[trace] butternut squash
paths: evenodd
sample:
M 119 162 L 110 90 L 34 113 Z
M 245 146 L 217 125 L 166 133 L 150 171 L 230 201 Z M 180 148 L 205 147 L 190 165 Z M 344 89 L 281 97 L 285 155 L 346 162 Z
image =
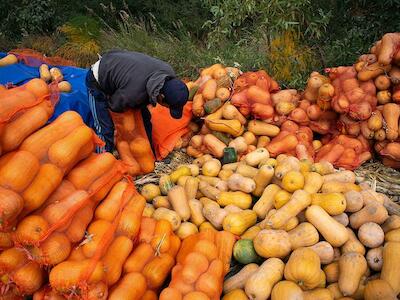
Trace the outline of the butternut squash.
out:
M 11 190 L 0 187 L 0 196 L 1 200 L 0 205 L 0 228 L 8 226 L 10 222 L 14 221 L 21 212 L 24 206 L 24 200 L 16 193 Z
M 255 250 L 259 256 L 267 258 L 274 257 L 282 258 L 286 256 L 290 253 L 291 249 L 291 245 L 290 238 L 288 233 L 282 230 L 264 229 L 259 232 L 256 236 L 253 241 Z
M 385 241 L 388 242 L 400 242 L 400 228 L 389 231 L 385 235 Z M 376 243 L 380 242 L 377 240 L 378 238 L 376 240 L 371 237 L 375 243 Z M 364 223 L 363 227 L 365 225 Z
M 295 282 L 304 290 L 309 290 L 314 288 L 318 286 L 320 282 L 321 277 L 320 260 L 317 254 L 312 250 L 308 248 L 300 248 L 293 251 L 290 256 L 288 261 L 285 266 L 284 273 L 285 279 Z
M 244 291 L 241 289 L 235 289 L 231 291 L 223 296 L 222 300 L 248 300 L 248 298 Z
M 366 252 L 364 245 L 359 241 L 354 233 L 350 228 L 346 228 L 346 231 L 347 229 L 349 239 L 347 241 L 341 248 L 341 250 L 342 254 L 347 253 L 354 252 L 362 254 L 360 255 L 365 255 L 365 250 Z
M 40 167 L 38 159 L 34 155 L 29 152 L 25 151 L 19 151 L 14 154 L 10 160 L 3 165 L 0 169 L 0 186 L 14 191 L 19 193 L 29 186 L 29 185 L 34 179 Z
M 275 184 L 271 184 L 266 187 L 259 200 L 257 201 L 253 207 L 253 211 L 255 211 L 259 219 L 264 219 L 269 211 L 273 208 L 274 202 L 274 198 L 276 194 L 280 189 L 281 188 L 277 185 Z
M 341 193 L 314 193 L 316 194 L 311 194 L 312 204 L 313 205 L 317 205 L 323 208 L 328 214 L 333 216 L 338 215 L 344 212 L 346 208 L 346 201 L 345 196 Z
M 358 231 L 358 237 L 361 243 L 365 246 L 369 248 L 375 248 L 381 245 L 384 241 L 385 235 L 383 231 L 379 225 L 375 223 L 371 222 L 367 222 L 360 227 Z
M 152 201 L 154 198 L 161 195 L 160 187 L 154 184 L 147 184 L 142 187 L 141 194 L 146 200 L 148 202 Z
M 235 213 L 231 213 L 226 216 L 223 221 L 223 226 L 224 230 L 225 230 L 232 233 L 236 235 L 240 235 L 247 230 L 247 229 L 255 224 L 257 220 L 257 216 L 255 212 L 252 210 L 246 210 L 239 212 Z
M 251 178 L 255 178 L 258 172 L 258 169 L 247 165 L 243 163 L 240 163 L 237 165 L 236 172 L 237 173 L 245 177 Z
M 320 207 L 315 205 L 311 205 L 313 206 L 308 207 L 305 214 L 308 221 L 317 228 L 317 229 L 325 239 L 328 242 L 334 247 L 338 247 L 344 244 L 349 238 L 348 233 L 345 227 L 341 224 L 335 220 L 326 212 Z
M 354 191 L 349 191 L 344 194 L 346 199 L 346 212 L 355 212 L 360 211 L 364 204 L 363 202 L 363 198 L 360 192 Z
M 68 135 L 65 138 L 61 139 L 50 146 L 48 153 L 49 160 L 54 164 L 60 168 L 66 168 L 70 167 L 72 163 L 76 162 L 78 156 L 82 147 L 91 141 L 93 137 L 93 133 L 91 129 L 84 125 L 75 129 Z
M 398 295 L 400 292 L 400 278 L 399 274 L 400 264 L 400 259 L 399 255 L 400 251 L 400 243 L 396 242 L 388 242 L 384 245 L 383 252 L 383 264 L 381 272 L 381 279 L 386 281 L 390 285 L 393 290 L 395 295 Z
M 256 186 L 256 184 L 253 179 L 247 178 L 242 176 L 242 175 L 236 173 L 229 177 L 228 182 L 228 186 L 230 190 L 235 191 L 241 191 L 245 193 L 249 194 L 255 190 Z
M 136 300 L 140 300 L 145 293 L 147 285 L 146 283 L 146 279 L 141 273 L 133 272 L 129 273 L 122 277 L 118 284 L 111 290 L 109 297 L 110 300 L 129 299 Z
M 220 208 L 218 204 L 215 202 L 210 200 L 210 201 L 204 204 L 203 205 L 203 214 L 206 219 L 218 230 L 222 230 L 223 222 L 228 213 L 226 210 Z
M 190 199 L 188 202 L 191 214 L 191 219 L 190 217 L 191 222 L 195 224 L 196 226 L 200 226 L 205 220 L 205 219 L 202 213 L 203 206 L 201 202 L 199 200 L 195 199 Z
M 188 202 L 188 200 L 186 197 L 185 191 L 183 187 L 179 186 L 176 186 L 169 190 L 168 195 L 168 199 L 174 209 L 181 218 L 183 221 L 187 221 L 190 217 L 190 210 Z
M 179 227 L 181 223 L 181 218 L 175 211 L 161 207 L 155 210 L 152 217 L 157 220 L 164 220 L 169 221 L 172 227 L 173 231 L 177 230 Z
M 252 199 L 251 195 L 241 191 L 236 191 L 238 192 L 221 192 L 217 200 L 217 203 L 222 207 L 224 207 L 230 205 L 234 205 L 242 209 L 249 209 L 252 204 Z
M 339 264 L 338 260 L 327 265 L 323 268 L 323 270 L 325 273 L 327 282 L 330 283 L 334 283 L 338 281 L 339 275 Z
M 244 159 L 245 159 L 246 164 L 254 167 L 257 166 L 263 161 L 269 158 L 269 153 L 267 149 L 263 148 L 259 148 L 247 154 Z
M 25 138 L 29 137 L 32 133 L 44 126 L 53 112 L 53 108 L 49 102 L 43 100 L 43 102 L 25 111 L 24 113 L 14 120 L 10 121 L 4 128 L 1 141 L 1 145 L 4 152 L 9 152 L 16 149 L 23 142 Z
M 364 292 L 364 299 L 367 300 L 377 300 L 381 299 L 394 300 L 396 299 L 396 296 L 393 290 L 389 284 L 384 280 L 378 279 L 370 281 L 369 281 L 366 286 Z
M 379 248 L 374 248 L 369 250 L 366 255 L 366 258 L 368 266 L 371 270 L 379 272 L 380 271 L 381 271 L 383 264 L 383 247 L 377 247 Z
M 325 288 L 317 288 L 309 291 L 305 291 L 303 295 L 303 299 L 306 300 L 317 300 L 315 299 L 322 300 L 332 300 L 334 299 L 332 293 L 329 289 Z
M 294 282 L 288 281 L 280 281 L 273 287 L 272 291 L 271 300 L 303 300 L 303 292 L 301 288 L 296 284 Z
M 236 289 L 242 289 L 244 288 L 247 281 L 251 276 L 253 274 L 258 270 L 259 266 L 255 263 L 251 263 L 251 264 L 246 265 L 236 274 L 231 277 L 230 277 L 224 281 L 223 286 L 223 292 L 226 294 Z
M 346 227 L 349 225 L 349 218 L 347 214 L 345 213 L 342 213 L 340 214 L 332 217 L 341 224 Z
M 307 222 L 305 222 L 300 224 L 296 227 L 288 232 L 292 250 L 294 250 L 298 248 L 310 246 L 315 245 L 319 240 L 319 236 L 318 232 L 315 228 L 314 226 Z
M 260 120 L 252 120 L 248 122 L 248 130 L 251 132 L 255 135 L 274 137 L 279 134 L 280 130 L 278 126 L 272 125 Z
M 311 204 L 311 199 L 310 194 L 303 190 L 296 190 L 293 194 L 290 200 L 274 214 L 269 218 L 267 224 L 271 226 L 276 229 L 280 228 L 290 219 L 298 214 L 307 207 Z
M 261 265 L 255 273 L 250 276 L 245 285 L 245 292 L 249 299 L 254 300 L 259 300 L 268 299 L 271 294 L 273 286 L 282 279 L 283 275 L 284 267 L 284 263 L 280 259 L 276 258 L 269 258 Z
M 268 165 L 264 165 L 259 168 L 259 169 L 254 179 L 256 186 L 253 192 L 253 195 L 257 196 L 261 196 L 263 192 L 266 187 L 271 181 L 273 177 L 274 173 L 274 168 Z
M 362 276 L 364 275 L 368 268 L 366 260 L 363 255 L 355 252 L 351 252 L 347 253 L 344 253 L 339 260 L 339 277 L 338 282 L 340 290 L 344 296 L 351 296 L 356 292 L 360 282 Z
M 382 228 L 385 233 L 394 229 L 400 228 L 400 216 L 396 215 L 390 215 L 387 220 L 382 224 Z
M 198 230 L 197 226 L 192 223 L 188 222 L 183 222 L 177 230 L 176 233 L 178 237 L 182 240 L 189 236 L 197 233 L 198 231 Z
M 361 227 L 361 225 L 362 225 L 368 222 L 373 222 L 379 224 L 381 224 L 385 222 L 385 221 L 388 217 L 388 213 L 386 209 L 382 204 L 378 203 L 371 203 L 367 205 L 364 208 L 357 212 L 351 215 L 349 219 L 352 228 L 357 229 Z
M 355 191 L 359 191 L 361 190 L 359 186 L 353 183 L 343 182 L 334 181 L 330 181 L 328 182 L 324 182 L 324 184 L 322 186 L 321 191 L 324 193 L 331 193 L 336 192 L 341 193 L 345 193 L 352 190 Z
M 311 194 L 317 193 L 320 189 L 322 186 L 323 182 L 323 178 L 319 173 L 315 172 L 309 172 L 304 175 L 305 180 L 305 183 L 303 189 L 307 192 Z
M 60 185 L 63 178 L 63 172 L 59 168 L 52 164 L 42 164 L 36 176 L 33 181 L 25 191 L 24 191 L 22 195 L 24 199 L 24 209 L 28 212 L 32 211 L 40 207 L 55 189 Z
M 122 272 L 123 265 L 133 248 L 133 242 L 128 237 L 124 236 L 117 236 L 111 243 L 102 259 L 104 266 L 107 271 L 105 272 L 106 276 L 107 284 L 110 286 L 116 283 L 120 277 Z
M 221 163 L 219 160 L 215 159 L 211 159 L 211 160 L 205 162 L 202 167 L 202 174 L 206 176 L 216 177 L 220 171 L 221 169 Z

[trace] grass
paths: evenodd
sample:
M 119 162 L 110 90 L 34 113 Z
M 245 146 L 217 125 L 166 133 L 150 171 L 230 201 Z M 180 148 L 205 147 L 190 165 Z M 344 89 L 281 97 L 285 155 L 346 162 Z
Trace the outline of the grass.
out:
M 103 51 L 113 49 L 121 49 L 142 52 L 168 62 L 173 66 L 178 76 L 196 78 L 199 73 L 199 69 L 215 63 L 222 63 L 228 66 L 239 66 L 243 71 L 265 69 L 283 85 L 302 89 L 309 74 L 316 66 L 316 59 L 311 48 L 302 46 L 299 38 L 289 34 L 283 33 L 283 39 L 277 38 L 273 40 L 269 39 L 259 32 L 250 34 L 239 42 L 223 41 L 211 45 L 205 41 L 199 41 L 186 32 L 179 32 L 176 36 L 160 29 L 154 24 L 150 27 L 126 15 L 116 30 L 110 29 L 104 32 L 101 39 L 101 46 Z

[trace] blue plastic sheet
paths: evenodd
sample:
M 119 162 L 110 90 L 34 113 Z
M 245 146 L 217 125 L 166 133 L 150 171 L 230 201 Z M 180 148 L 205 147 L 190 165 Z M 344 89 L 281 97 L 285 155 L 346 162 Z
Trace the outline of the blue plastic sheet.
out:
M 67 80 L 72 86 L 72 93 L 60 93 L 60 99 L 55 109 L 55 113 L 49 121 L 50 123 L 52 121 L 65 111 L 72 110 L 79 113 L 87 126 L 93 127 L 93 117 L 89 106 L 87 89 L 85 83 L 86 72 L 89 70 L 75 67 L 56 66 L 62 71 L 65 80 Z M 0 84 L 4 85 L 8 83 L 19 86 L 23 84 L 31 79 L 39 77 L 39 68 L 28 66 L 22 63 L 18 63 L 10 66 L 0 67 Z M 0 58 L 5 56 L 7 53 L 0 53 Z

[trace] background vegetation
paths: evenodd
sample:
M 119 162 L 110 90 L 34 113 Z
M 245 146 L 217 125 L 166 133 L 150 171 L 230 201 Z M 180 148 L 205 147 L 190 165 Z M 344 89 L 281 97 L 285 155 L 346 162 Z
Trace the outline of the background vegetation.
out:
M 16 0 L 0 2 L 0 50 L 6 51 L 18 47 L 32 48 L 48 55 L 58 55 L 75 61 L 82 66 L 87 66 L 96 60 L 98 53 L 114 47 L 144 52 L 170 62 L 181 77 L 195 77 L 199 68 L 218 62 L 230 65 L 239 65 L 245 70 L 263 68 L 267 70 L 285 86 L 302 87 L 311 70 L 321 70 L 326 67 L 352 64 L 358 55 L 367 51 L 373 42 L 387 32 L 400 31 L 400 0 L 193 0 L 155 1 L 139 0 L 89 1 L 67 0 Z

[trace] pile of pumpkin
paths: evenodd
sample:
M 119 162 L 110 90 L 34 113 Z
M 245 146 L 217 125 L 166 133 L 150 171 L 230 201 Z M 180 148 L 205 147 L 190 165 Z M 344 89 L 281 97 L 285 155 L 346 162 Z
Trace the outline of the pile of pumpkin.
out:
M 267 148 L 258 148 L 243 156 L 240 162 L 221 164 L 220 160 L 206 154 L 194 160 L 193 164 L 181 166 L 169 175 L 161 176 L 159 186 L 153 184 L 145 185 L 141 192 L 148 202 L 144 214 L 160 220 L 168 220 L 179 237 L 186 238 L 205 230 L 224 230 L 240 237 L 234 247 L 233 254 L 236 261 L 244 265 L 240 272 L 226 280 L 224 284 L 225 299 L 331 299 L 379 299 L 381 294 L 393 300 L 400 292 L 400 259 L 395 253 L 400 250 L 400 217 L 396 215 L 389 216 L 385 206 L 390 200 L 384 195 L 373 191 L 369 186 L 356 184 L 356 175 L 351 171 L 335 170 L 331 163 L 323 161 L 317 163 L 282 154 L 275 159 L 270 157 Z
M 326 69 L 326 76 L 313 71 L 303 92 L 292 89 L 281 90 L 277 84 L 265 71 L 247 72 L 238 76 L 231 87 L 230 103 L 239 109 L 239 113 L 227 107 L 219 114 L 218 109 L 225 103 L 219 98 L 215 100 L 218 84 L 208 84 L 207 77 L 202 73 L 197 81 L 187 84 L 194 96 L 202 99 L 200 110 L 196 105 L 193 111 L 194 117 L 205 116 L 205 126 L 200 130 L 201 135 L 211 134 L 228 146 L 230 140 L 243 134 L 247 119 L 255 118 L 260 124 L 265 123 L 281 127 L 281 134 L 272 139 L 271 143 L 283 140 L 286 147 L 278 153 L 294 155 L 300 159 L 304 158 L 330 161 L 336 167 L 342 167 L 353 170 L 371 158 L 372 150 L 375 143 L 375 149 L 383 158 L 384 164 L 394 167 L 399 167 L 400 151 L 398 140 L 398 133 L 400 110 L 399 102 L 400 82 L 399 53 L 400 33 L 388 33 L 371 48 L 371 54 L 362 55 L 353 66 Z M 211 151 L 209 143 L 217 144 L 216 140 L 208 136 L 204 147 L 199 146 L 199 137 L 196 136 L 187 153 L 195 157 Z M 300 129 L 309 132 L 310 139 L 305 140 L 290 134 Z M 313 133 L 320 135 L 323 148 L 312 147 Z M 218 64 L 210 67 L 205 70 L 221 70 L 222 66 Z M 350 144 L 342 142 L 343 138 L 337 139 L 340 134 L 345 135 Z M 282 125 L 291 120 L 291 126 Z M 248 131 L 250 126 L 250 121 L 247 125 Z

